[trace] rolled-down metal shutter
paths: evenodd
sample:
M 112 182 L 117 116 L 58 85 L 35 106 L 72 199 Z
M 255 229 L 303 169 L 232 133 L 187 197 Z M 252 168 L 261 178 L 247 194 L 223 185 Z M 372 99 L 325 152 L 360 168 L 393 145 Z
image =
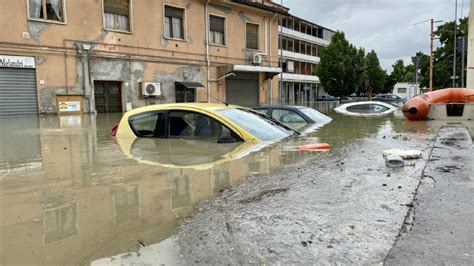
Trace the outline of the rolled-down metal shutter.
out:
M 258 106 L 259 100 L 259 93 L 258 89 L 259 79 L 258 72 L 257 74 L 251 73 L 241 73 L 237 72 L 236 75 L 237 76 L 226 78 L 226 102 L 230 104 L 234 104 L 244 106 Z
M 36 85 L 35 69 L 5 68 L 0 68 L 0 116 L 32 114 L 38 114 L 38 107 Z

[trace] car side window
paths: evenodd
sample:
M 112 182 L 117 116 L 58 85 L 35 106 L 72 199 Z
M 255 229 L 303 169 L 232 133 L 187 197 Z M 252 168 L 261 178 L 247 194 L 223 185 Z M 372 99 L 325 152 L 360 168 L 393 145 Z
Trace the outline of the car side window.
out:
M 257 111 L 264 114 L 268 114 L 268 108 L 257 108 L 259 109 L 254 109 Z
M 148 112 L 132 116 L 129 119 L 129 123 L 133 131 L 137 136 L 142 137 L 157 137 L 161 136 L 160 131 L 161 122 L 163 118 L 163 113 L 159 112 Z
M 180 138 L 212 138 L 233 137 L 237 139 L 236 135 L 229 129 L 221 123 L 212 118 L 202 114 L 194 112 L 184 111 L 171 111 L 168 115 L 168 133 L 169 137 Z
M 306 122 L 303 117 L 302 117 L 297 113 L 291 110 L 281 109 L 273 109 L 272 113 L 272 117 L 277 120 L 283 123 L 306 123 Z

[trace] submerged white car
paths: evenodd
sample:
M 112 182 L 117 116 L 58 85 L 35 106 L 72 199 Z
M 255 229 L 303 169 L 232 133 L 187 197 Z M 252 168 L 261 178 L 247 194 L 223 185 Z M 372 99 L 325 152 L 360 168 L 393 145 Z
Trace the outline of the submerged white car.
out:
M 370 117 L 375 116 L 383 116 L 391 113 L 398 109 L 394 106 L 383 102 L 369 101 L 363 101 L 361 102 L 356 102 L 344 104 L 334 109 L 336 112 L 347 115 L 356 116 L 366 116 Z

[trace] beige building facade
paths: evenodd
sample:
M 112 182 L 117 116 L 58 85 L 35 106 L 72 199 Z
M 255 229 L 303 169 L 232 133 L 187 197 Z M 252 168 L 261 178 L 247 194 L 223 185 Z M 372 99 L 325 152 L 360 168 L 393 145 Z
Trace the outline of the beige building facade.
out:
M 288 9 L 268 0 L 252 1 L 190 0 L 12 0 L 2 2 L 2 10 L 7 10 L 0 18 L 0 115 L 32 113 L 85 112 L 120 112 L 145 105 L 180 102 L 217 102 L 221 101 L 248 106 L 278 101 L 278 80 L 275 76 L 281 72 L 278 63 L 278 19 L 288 14 Z

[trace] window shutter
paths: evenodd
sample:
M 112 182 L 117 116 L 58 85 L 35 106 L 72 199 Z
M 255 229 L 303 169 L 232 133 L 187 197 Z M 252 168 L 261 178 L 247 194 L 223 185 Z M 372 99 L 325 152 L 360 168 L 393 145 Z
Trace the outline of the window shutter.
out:
M 129 4 L 130 0 L 104 0 L 104 13 L 107 13 L 120 15 L 129 17 Z
M 224 33 L 224 18 L 214 16 L 210 16 L 210 30 L 212 31 L 216 31 Z
M 169 7 L 171 6 L 166 6 L 165 9 L 165 16 L 168 17 L 173 17 L 183 19 L 184 15 L 184 10 L 179 8 Z
M 254 24 L 247 23 L 246 26 L 246 48 L 249 49 L 253 49 L 258 50 L 258 25 Z

